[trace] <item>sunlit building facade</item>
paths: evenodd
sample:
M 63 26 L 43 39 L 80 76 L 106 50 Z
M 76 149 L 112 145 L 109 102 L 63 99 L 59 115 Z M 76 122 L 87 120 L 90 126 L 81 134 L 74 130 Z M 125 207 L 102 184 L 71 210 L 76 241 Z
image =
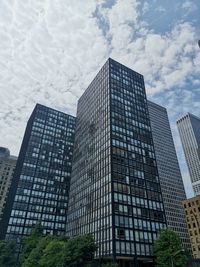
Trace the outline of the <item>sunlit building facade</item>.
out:
M 183 205 L 185 212 L 185 216 L 187 224 L 189 234 L 192 248 L 192 253 L 194 258 L 199 258 L 200 260 L 200 195 L 198 195 L 192 198 L 188 199 L 187 199 L 183 201 Z
M 188 113 L 177 121 L 178 128 L 186 160 L 191 180 L 193 188 L 195 195 L 200 194 L 200 118 L 199 118 L 194 115 L 190 113 Z
M 77 125 L 75 137 L 74 152 L 70 190 L 67 223 L 67 235 L 72 236 L 79 234 L 92 233 L 98 246 L 96 258 L 104 260 L 117 260 L 121 266 L 136 266 L 145 262 L 152 267 L 152 245 L 157 236 L 157 232 L 166 226 L 161 190 L 155 156 L 143 76 L 113 60 L 109 59 L 102 68 L 79 100 L 77 114 Z

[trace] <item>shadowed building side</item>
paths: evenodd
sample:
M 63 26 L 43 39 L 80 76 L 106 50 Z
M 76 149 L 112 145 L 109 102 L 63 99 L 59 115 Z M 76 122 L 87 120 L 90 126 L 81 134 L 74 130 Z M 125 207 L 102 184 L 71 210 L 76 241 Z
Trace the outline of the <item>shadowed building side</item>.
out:
M 1 221 L 5 207 L 11 184 L 13 177 L 14 172 L 17 160 L 17 157 L 10 155 L 10 150 L 9 152 L 8 148 L 0 147 L 0 221 Z
M 6 211 L 3 218 L 0 228 L 1 238 L 5 238 L 8 240 L 15 240 L 19 243 L 23 236 L 30 234 L 33 225 L 40 220 L 42 224 L 44 234 L 55 234 L 59 235 L 65 233 L 69 188 L 70 184 L 72 157 L 74 141 L 75 123 L 75 117 L 66 114 L 39 104 L 37 104 L 27 124 L 14 175 L 6 207 Z
M 191 246 L 186 223 L 185 219 L 184 212 L 182 205 L 182 201 L 186 199 L 186 196 L 183 183 L 176 152 L 171 131 L 167 111 L 165 108 L 150 101 L 148 101 L 148 105 L 150 117 L 151 124 L 156 157 L 163 199 L 165 210 L 167 225 L 173 230 L 179 234 L 183 247 L 183 248 L 191 250 Z
M 153 266 L 152 245 L 157 236 L 157 232 L 166 226 L 162 197 L 156 162 L 145 90 L 143 76 L 136 72 L 111 59 L 109 59 L 102 68 L 79 100 L 77 112 L 77 123 L 69 200 L 69 205 L 67 223 L 67 235 L 72 236 L 87 233 L 92 233 L 98 246 L 96 257 L 101 260 L 110 260 L 118 261 L 121 266 L 143 266 Z

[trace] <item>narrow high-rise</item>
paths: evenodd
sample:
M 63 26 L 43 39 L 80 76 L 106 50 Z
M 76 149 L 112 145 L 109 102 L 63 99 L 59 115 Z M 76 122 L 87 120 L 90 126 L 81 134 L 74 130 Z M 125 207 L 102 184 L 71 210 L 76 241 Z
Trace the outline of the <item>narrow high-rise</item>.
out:
M 0 147 L 0 221 L 1 221 L 6 203 L 8 194 L 10 189 L 10 186 L 12 181 L 13 175 L 17 160 L 17 157 L 10 155 L 10 152 L 8 148 Z
M 0 228 L 1 239 L 5 237 L 8 240 L 16 240 L 20 243 L 21 237 L 30 234 L 33 225 L 40 220 L 42 224 L 44 234 L 64 234 L 66 225 L 68 198 L 68 194 L 70 183 L 71 173 L 72 155 L 74 142 L 75 122 L 74 117 L 39 104 L 37 104 L 31 115 L 27 125 L 15 171 L 5 211 L 3 219 Z
M 157 232 L 166 226 L 165 216 L 160 184 L 156 162 L 144 82 L 142 75 L 109 58 L 102 68 L 79 100 L 77 114 L 77 125 L 75 137 L 74 151 L 69 199 L 69 204 L 67 222 L 67 235 L 72 236 L 77 234 L 92 233 L 98 246 L 96 258 L 103 260 L 111 260 L 118 261 L 121 266 L 140 266 L 144 262 L 153 267 L 152 245 L 157 236 Z
M 156 157 L 158 170 L 163 198 L 164 205 L 166 216 L 167 225 L 173 230 L 178 233 L 181 240 L 182 244 L 185 249 L 191 249 L 190 241 L 187 228 L 182 202 L 186 197 L 182 178 L 177 157 L 174 144 L 169 122 L 167 111 L 165 108 L 150 101 L 148 101 L 148 105 L 150 117 L 152 131 Z
M 190 113 L 188 113 L 180 119 L 177 122 L 179 133 L 181 140 L 186 160 L 192 184 L 195 195 L 196 195 L 200 194 L 200 118 L 197 117 Z

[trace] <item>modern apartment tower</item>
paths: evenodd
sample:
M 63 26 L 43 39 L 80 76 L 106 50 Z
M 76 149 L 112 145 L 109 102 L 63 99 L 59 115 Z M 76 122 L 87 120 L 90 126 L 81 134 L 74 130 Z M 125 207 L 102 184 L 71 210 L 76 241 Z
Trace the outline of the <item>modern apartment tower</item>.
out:
M 16 240 L 20 243 L 21 237 L 30 233 L 33 226 L 37 221 L 41 221 L 43 228 L 44 234 L 65 234 L 68 199 L 68 193 L 70 184 L 71 172 L 72 156 L 74 141 L 75 121 L 74 117 L 42 105 L 37 104 L 28 122 L 20 151 L 13 180 L 10 191 L 6 208 L 5 215 L 0 226 L 1 239 L 5 237 L 8 240 Z
M 143 76 L 113 60 L 108 60 L 78 101 L 77 120 L 70 190 L 67 223 L 67 235 L 72 236 L 79 234 L 92 233 L 98 246 L 96 259 L 118 261 L 121 266 L 141 266 L 142 262 L 148 262 L 148 266 L 152 266 L 152 244 L 156 237 L 158 231 L 166 226 L 161 190 L 156 163 L 155 155 L 144 83 Z
M 17 160 L 17 157 L 10 155 L 10 153 L 9 149 L 4 147 L 0 147 L 0 221 L 1 221 L 6 203 L 8 194 L 10 189 L 10 186 L 12 181 L 13 175 Z
M 197 117 L 190 113 L 188 113 L 180 119 L 177 122 L 179 133 L 181 140 L 186 160 L 192 184 L 195 195 L 200 194 L 200 118 Z
M 165 108 L 152 102 L 148 101 L 148 105 L 152 132 L 159 176 L 165 211 L 167 224 L 171 229 L 178 233 L 181 239 L 182 244 L 185 249 L 191 250 L 190 240 L 189 238 L 182 202 L 186 197 L 182 178 L 177 157 L 174 144 L 169 122 L 167 111 Z

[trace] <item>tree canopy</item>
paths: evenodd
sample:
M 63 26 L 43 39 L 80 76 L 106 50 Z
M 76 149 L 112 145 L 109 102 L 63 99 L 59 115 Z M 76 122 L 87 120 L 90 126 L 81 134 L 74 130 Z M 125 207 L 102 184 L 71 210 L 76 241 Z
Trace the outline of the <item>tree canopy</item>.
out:
M 42 238 L 42 227 L 41 222 L 38 222 L 33 228 L 31 233 L 30 235 L 23 238 L 22 241 L 22 251 L 20 257 L 20 263 L 21 263 L 23 267 L 25 265 L 23 265 L 26 260 L 35 248 L 38 246 L 39 242 Z
M 21 262 L 20 260 L 21 267 L 66 267 L 66 266 L 70 267 L 87 266 L 93 260 L 96 247 L 94 240 L 92 236 L 88 234 L 81 236 L 77 236 L 71 239 L 64 236 L 51 236 L 51 235 L 44 237 L 42 234 L 42 228 L 40 223 L 37 223 L 33 229 L 31 235 L 24 238 L 22 244 Z
M 100 266 L 102 267 L 116 267 L 120 266 L 116 263 L 105 263 Z
M 169 228 L 162 230 L 158 236 L 157 240 L 155 241 L 154 248 L 154 253 L 156 257 L 156 266 L 159 267 L 170 267 L 168 266 L 184 267 L 186 266 L 187 260 L 186 252 L 182 248 L 180 239 L 177 233 L 176 233 L 172 230 Z
M 8 242 L 0 240 L 0 267 L 12 267 L 16 266 L 15 247 L 15 243 L 13 242 Z
M 77 266 L 84 266 L 88 264 L 88 262 L 92 261 L 94 257 L 94 253 L 97 247 L 96 246 L 93 237 L 89 234 L 85 234 L 87 235 L 79 236 L 74 237 L 76 238 L 71 239 L 70 238 L 66 244 L 65 251 L 65 266 L 73 267 Z

